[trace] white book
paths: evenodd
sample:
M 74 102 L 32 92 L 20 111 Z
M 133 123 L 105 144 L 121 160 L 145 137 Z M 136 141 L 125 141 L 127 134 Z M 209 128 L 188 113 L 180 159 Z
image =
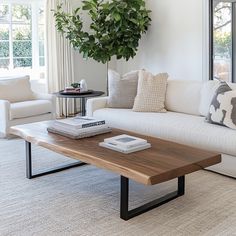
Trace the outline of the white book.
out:
M 96 126 L 103 125 L 105 124 L 105 120 L 102 120 L 91 117 L 82 117 L 78 116 L 76 117 L 70 118 L 58 120 L 54 121 L 54 124 L 69 128 L 79 129 L 91 127 Z
M 126 154 L 128 154 L 139 151 L 147 149 L 151 147 L 151 145 L 152 144 L 148 143 L 138 146 L 128 149 L 122 148 L 118 146 L 110 144 L 110 143 L 101 142 L 100 144 L 99 142 L 99 146 L 110 149 L 116 151 Z
M 91 132 L 96 132 L 100 130 L 109 128 L 109 126 L 105 124 L 104 125 L 94 126 L 86 128 L 81 129 L 77 129 L 69 127 L 64 127 L 54 123 L 50 127 L 51 129 L 56 130 L 62 132 L 69 133 L 76 136 L 77 135 L 78 135 Z
M 136 137 L 124 134 L 122 135 L 120 135 L 105 139 L 104 140 L 105 143 L 108 143 L 113 145 L 116 146 L 122 147 L 127 149 L 130 148 L 136 147 L 138 146 L 147 144 L 147 140 L 146 140 Z

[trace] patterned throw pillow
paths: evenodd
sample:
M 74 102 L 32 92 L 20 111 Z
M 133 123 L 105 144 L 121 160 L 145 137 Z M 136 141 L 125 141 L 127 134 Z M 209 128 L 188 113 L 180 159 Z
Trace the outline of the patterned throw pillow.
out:
M 133 108 L 133 111 L 138 112 L 166 112 L 164 105 L 166 93 L 168 74 L 166 73 L 159 74 L 154 76 L 150 72 L 144 71 L 140 71 L 139 74 L 138 89 Z
M 221 82 L 215 94 L 211 103 L 208 115 L 206 119 L 208 123 L 218 124 L 224 126 L 226 126 L 233 129 L 236 129 L 236 91 L 231 89 L 227 83 L 225 82 Z
M 113 108 L 121 108 L 130 109 L 133 107 L 135 96 L 136 98 L 138 82 L 138 77 L 139 71 L 132 71 L 122 76 L 118 73 L 116 71 L 110 70 L 108 72 L 108 84 L 109 90 L 108 107 Z

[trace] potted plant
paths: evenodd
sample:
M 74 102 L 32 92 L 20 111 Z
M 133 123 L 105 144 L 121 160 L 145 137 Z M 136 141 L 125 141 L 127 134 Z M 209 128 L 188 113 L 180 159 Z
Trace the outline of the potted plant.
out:
M 92 58 L 98 62 L 107 63 L 107 70 L 108 68 L 108 63 L 114 55 L 118 59 L 124 58 L 127 61 L 136 55 L 142 34 L 146 33 L 151 21 L 149 14 L 151 11 L 146 9 L 145 0 L 86 0 L 82 2 L 82 7 L 75 9 L 73 14 L 64 13 L 60 4 L 54 12 L 57 30 L 65 35 L 75 49 L 79 50 L 85 59 Z M 91 21 L 87 33 L 84 29 L 84 25 L 81 16 L 81 11 L 87 11 Z

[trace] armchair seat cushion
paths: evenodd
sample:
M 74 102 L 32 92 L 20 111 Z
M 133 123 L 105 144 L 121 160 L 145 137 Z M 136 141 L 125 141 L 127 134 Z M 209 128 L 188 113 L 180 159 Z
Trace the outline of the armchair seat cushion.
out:
M 33 100 L 31 101 L 19 102 L 15 103 L 11 103 L 10 108 L 10 120 L 16 119 L 29 117 L 41 115 L 48 113 L 51 113 L 53 110 L 53 106 L 51 101 L 47 100 Z

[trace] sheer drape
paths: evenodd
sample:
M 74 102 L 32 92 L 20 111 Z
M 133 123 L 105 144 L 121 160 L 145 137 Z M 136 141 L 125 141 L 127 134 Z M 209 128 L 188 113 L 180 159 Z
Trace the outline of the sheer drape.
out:
M 63 37 L 56 29 L 55 24 L 55 19 L 53 15 L 52 9 L 56 9 L 58 4 L 62 4 L 63 10 L 66 12 L 71 12 L 72 10 L 71 6 L 69 1 L 57 0 L 46 0 L 46 42 L 47 48 L 47 74 L 48 88 L 48 92 L 51 93 L 57 92 L 63 89 L 67 86 L 74 82 L 74 77 L 73 54 L 73 50 L 68 40 Z M 65 115 L 65 104 L 62 100 L 57 102 L 57 115 L 60 116 Z M 69 113 L 75 112 L 71 109 L 74 107 L 72 103 L 74 101 L 67 101 L 71 104 L 68 103 Z

